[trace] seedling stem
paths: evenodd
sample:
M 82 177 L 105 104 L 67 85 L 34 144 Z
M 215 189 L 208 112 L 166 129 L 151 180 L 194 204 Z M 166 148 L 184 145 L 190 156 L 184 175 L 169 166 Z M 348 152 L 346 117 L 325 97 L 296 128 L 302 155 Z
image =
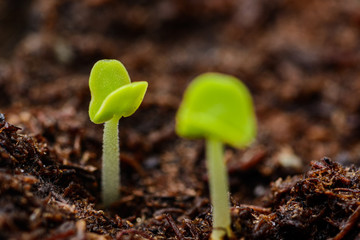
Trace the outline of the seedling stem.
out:
M 221 239 L 225 235 L 231 236 L 232 232 L 230 228 L 231 220 L 230 214 L 228 182 L 226 168 L 224 161 L 223 146 L 222 142 L 214 138 L 208 138 L 206 141 L 206 145 L 207 165 L 209 174 L 210 192 L 211 199 L 213 206 L 213 231 L 211 235 L 211 239 Z
M 107 206 L 119 199 L 120 179 L 120 163 L 119 159 L 120 155 L 118 131 L 118 124 L 120 118 L 115 117 L 105 122 L 104 127 L 103 141 L 102 170 L 102 197 L 104 205 Z

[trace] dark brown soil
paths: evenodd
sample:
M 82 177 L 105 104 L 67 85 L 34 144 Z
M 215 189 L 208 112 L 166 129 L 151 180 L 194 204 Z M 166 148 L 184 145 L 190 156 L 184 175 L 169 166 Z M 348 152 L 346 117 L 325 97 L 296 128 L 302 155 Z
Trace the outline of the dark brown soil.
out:
M 211 231 L 211 217 L 203 142 L 199 140 L 187 140 L 177 137 L 174 132 L 175 114 L 185 88 L 194 77 L 206 71 L 217 71 L 234 75 L 243 80 L 253 94 L 259 127 L 257 140 L 249 149 L 239 150 L 228 147 L 225 154 L 229 170 L 232 204 L 232 227 L 238 239 L 360 239 L 360 28 L 360 2 L 356 0 L 332 1 L 198 0 L 152 1 L 134 0 L 124 1 L 106 0 L 60 1 L 38 0 L 5 0 L 0 2 L 0 112 L 6 116 L 0 115 L 0 239 L 208 239 Z M 121 60 L 127 68 L 133 81 L 148 81 L 149 88 L 142 105 L 134 115 L 120 120 L 120 131 L 122 198 L 107 210 L 101 205 L 99 192 L 101 156 L 102 126 L 91 123 L 87 114 L 90 97 L 88 78 L 91 67 L 98 59 L 113 58 Z

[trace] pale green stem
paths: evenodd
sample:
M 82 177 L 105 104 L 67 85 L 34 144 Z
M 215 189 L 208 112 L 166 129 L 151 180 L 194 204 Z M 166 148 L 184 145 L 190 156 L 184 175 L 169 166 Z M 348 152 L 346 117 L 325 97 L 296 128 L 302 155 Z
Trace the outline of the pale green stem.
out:
M 213 213 L 213 230 L 211 236 L 211 240 L 218 240 L 223 239 L 223 236 L 227 234 L 230 238 L 232 236 L 232 232 L 230 226 L 231 222 L 230 209 L 230 204 L 228 192 L 228 176 L 226 168 L 224 161 L 224 153 L 223 144 L 219 140 L 213 139 L 207 139 L 206 144 L 206 150 L 207 164 L 209 176 L 210 191 L 211 201 L 213 208 L 212 215 Z
M 107 206 L 119 199 L 120 179 L 120 159 L 118 130 L 118 126 L 119 118 L 115 117 L 108 121 L 104 123 L 103 144 L 102 167 L 102 195 L 103 205 Z

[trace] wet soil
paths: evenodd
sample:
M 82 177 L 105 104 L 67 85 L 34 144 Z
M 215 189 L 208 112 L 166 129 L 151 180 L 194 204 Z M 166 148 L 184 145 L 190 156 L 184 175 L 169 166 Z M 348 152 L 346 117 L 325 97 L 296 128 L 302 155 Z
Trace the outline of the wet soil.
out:
M 259 128 L 256 142 L 248 148 L 240 150 L 226 147 L 225 157 L 228 165 L 232 206 L 232 227 L 237 239 L 360 239 L 360 96 L 360 4 L 357 0 L 333 1 L 236 0 L 116 1 L 112 0 L 56 1 L 41 0 L 25 1 L 4 0 L 0 4 L 0 112 L 5 115 L 0 115 L 0 239 L 208 239 L 211 232 L 211 211 L 205 162 L 204 143 L 200 140 L 187 140 L 179 138 L 174 132 L 174 117 L 186 86 L 198 74 L 208 71 L 217 71 L 234 75 L 243 80 L 253 94 Z M 133 81 L 148 81 L 149 89 L 140 108 L 132 117 L 120 119 L 120 131 L 122 198 L 109 208 L 103 208 L 100 199 L 100 179 L 102 126 L 91 123 L 87 114 L 90 97 L 88 86 L 89 71 L 96 61 L 105 58 L 120 59 L 127 68 Z

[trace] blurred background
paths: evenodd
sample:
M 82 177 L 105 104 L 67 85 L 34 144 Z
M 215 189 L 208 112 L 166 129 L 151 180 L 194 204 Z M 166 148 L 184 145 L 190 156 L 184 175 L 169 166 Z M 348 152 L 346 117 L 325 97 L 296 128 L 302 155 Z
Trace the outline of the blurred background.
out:
M 133 81 L 148 81 L 149 88 L 142 105 L 133 117 L 120 120 L 120 136 L 124 153 L 123 158 L 141 174 L 141 167 L 151 168 L 164 162 L 185 161 L 202 151 L 198 142 L 180 140 L 174 133 L 175 114 L 185 88 L 194 77 L 204 72 L 215 71 L 234 75 L 242 80 L 253 94 L 259 127 L 257 140 L 248 150 L 238 151 L 229 148 L 227 154 L 230 170 L 236 172 L 254 168 L 264 176 L 269 176 L 279 169 L 297 173 L 304 171 L 310 161 L 327 156 L 345 165 L 360 163 L 360 0 L 327 1 L 293 0 L 178 0 L 168 1 L 128 0 L 124 1 L 108 0 L 83 0 L 79 1 L 63 0 L 1 0 L 0 5 L 0 112 L 5 113 L 9 122 L 22 127 L 25 134 L 42 135 L 64 160 L 78 159 L 83 164 L 99 159 L 102 126 L 96 126 L 89 121 L 87 113 L 90 96 L 88 88 L 88 78 L 91 67 L 98 59 L 109 58 L 118 59 L 124 63 Z M 172 168 L 162 168 L 171 177 Z M 131 162 L 135 158 L 143 162 Z

